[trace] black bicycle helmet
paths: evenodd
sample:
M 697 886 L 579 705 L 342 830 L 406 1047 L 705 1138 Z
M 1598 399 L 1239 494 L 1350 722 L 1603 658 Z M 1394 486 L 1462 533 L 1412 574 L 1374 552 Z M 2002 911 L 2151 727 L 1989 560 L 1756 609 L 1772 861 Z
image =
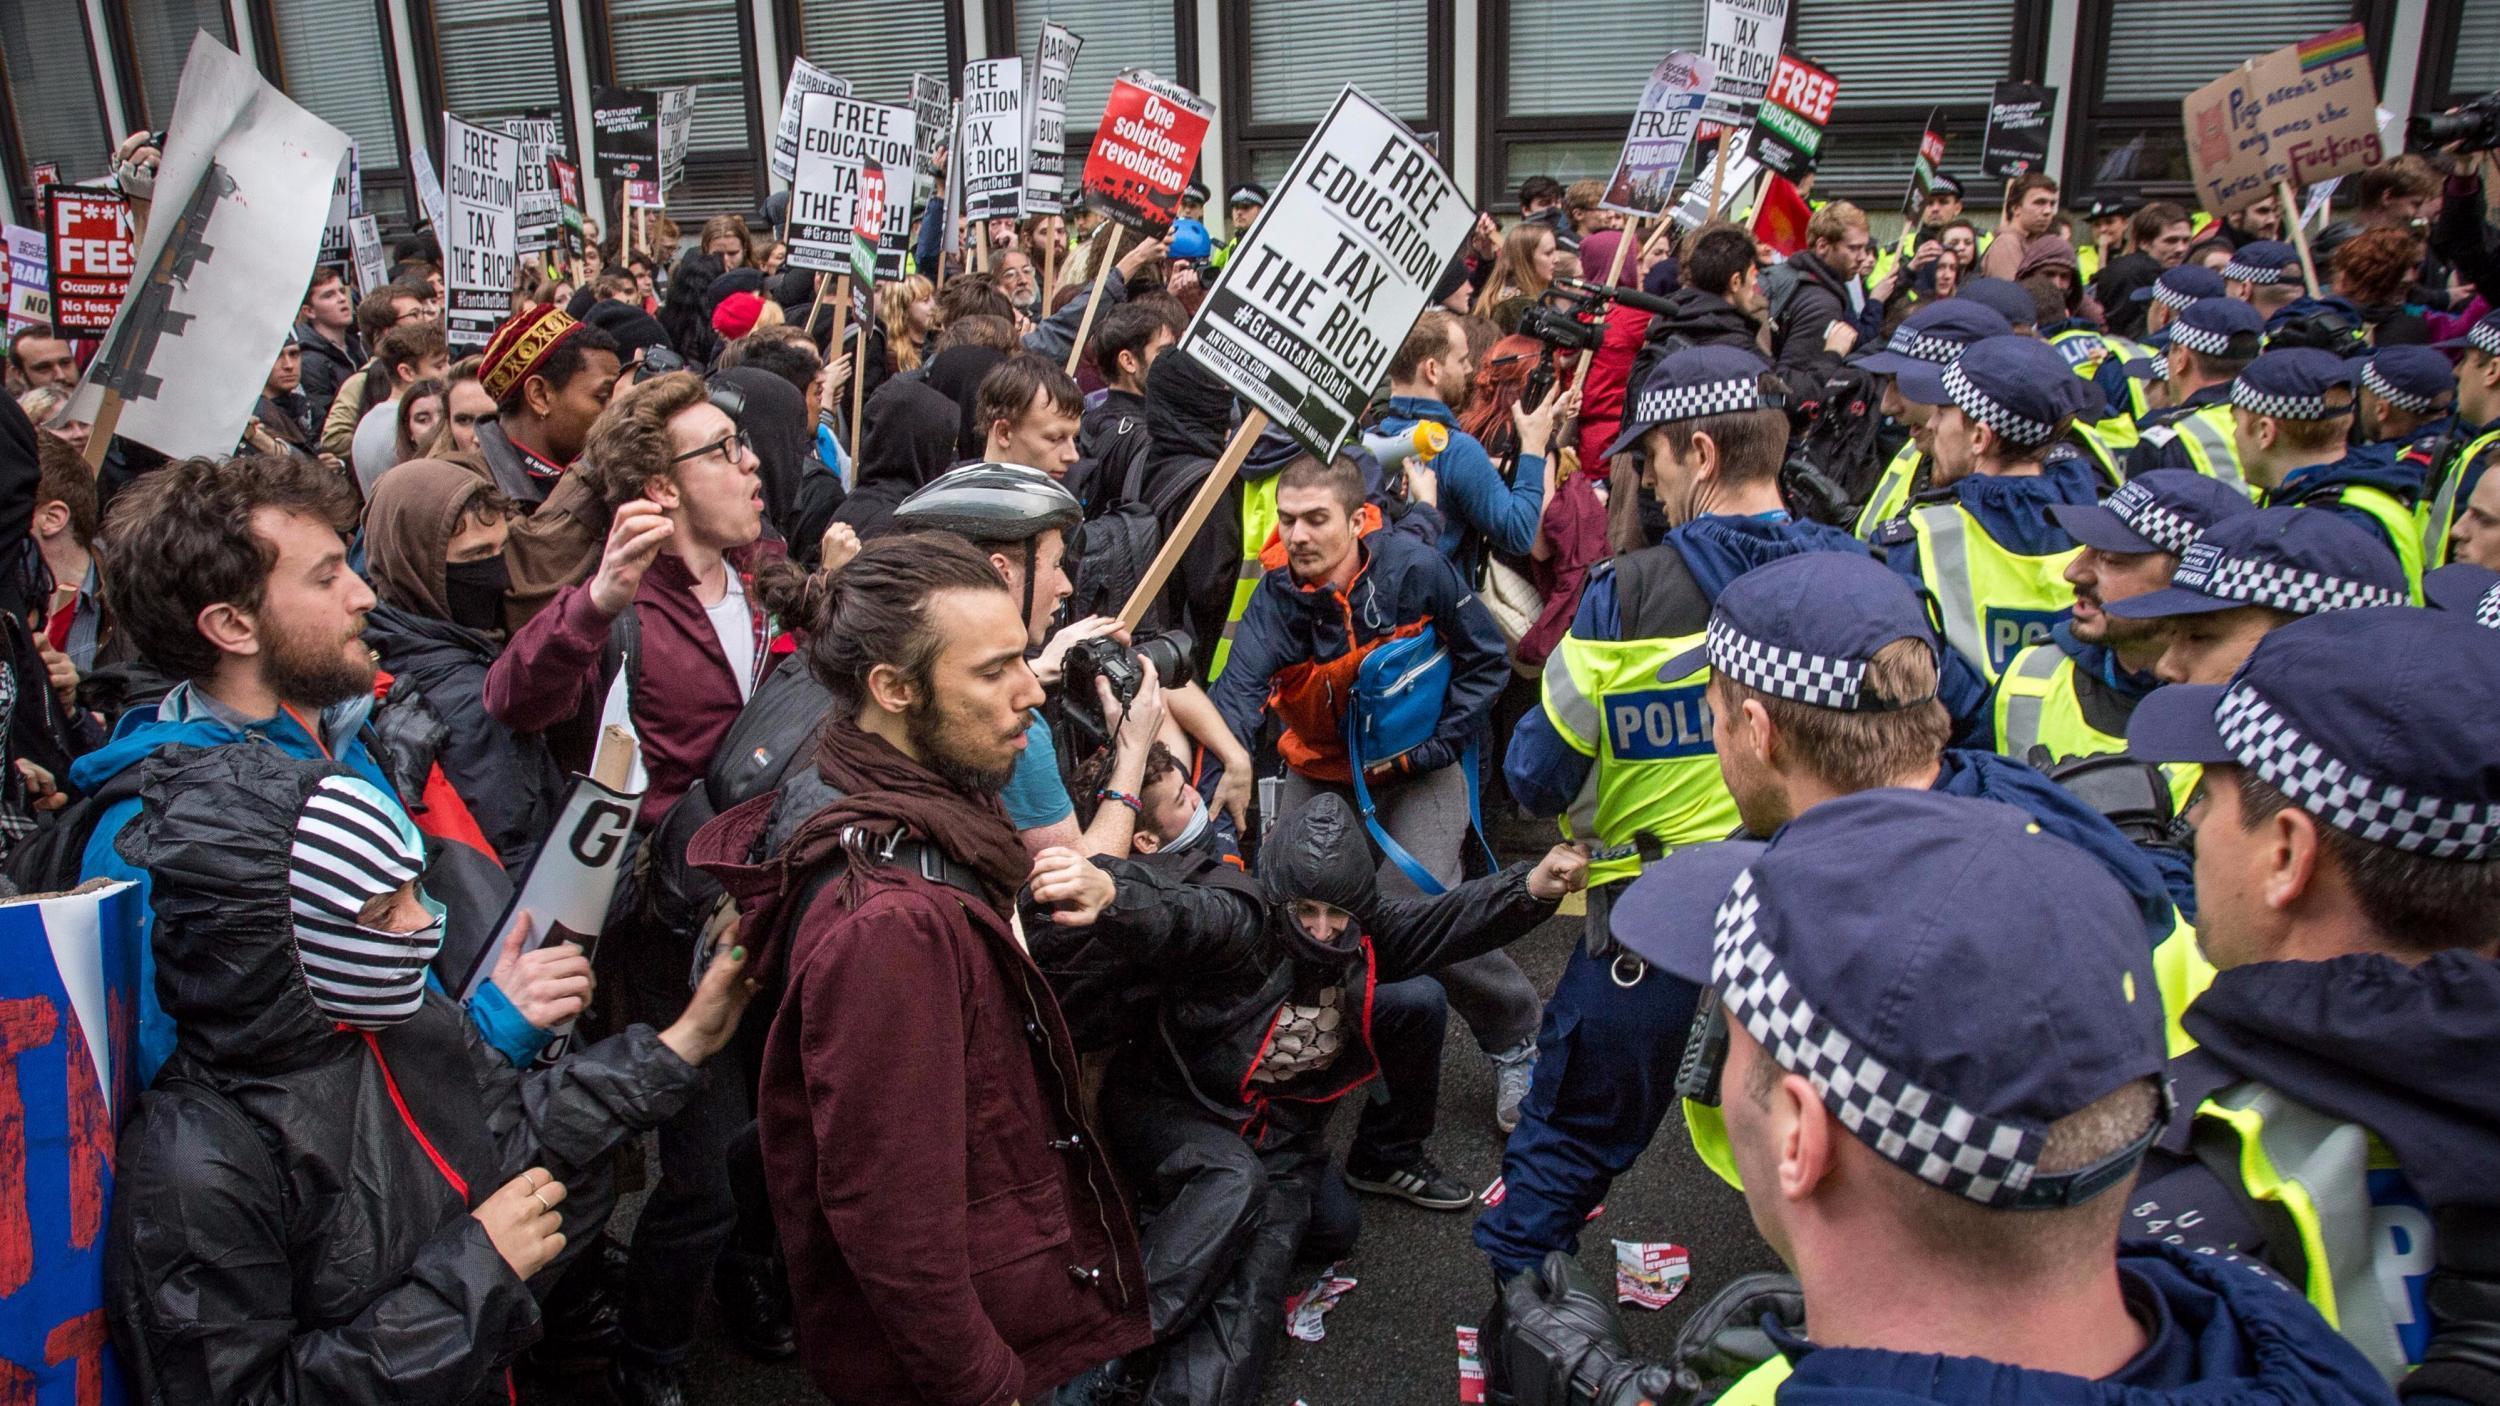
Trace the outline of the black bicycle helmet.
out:
M 952 469 L 913 492 L 895 509 L 894 518 L 900 530 L 934 529 L 956 532 L 983 549 L 1020 542 L 1024 551 L 1023 609 L 1029 619 L 1033 608 L 1038 541 L 1052 529 L 1070 537 L 1083 520 L 1083 507 L 1075 497 L 1045 472 L 1024 466 L 987 462 Z

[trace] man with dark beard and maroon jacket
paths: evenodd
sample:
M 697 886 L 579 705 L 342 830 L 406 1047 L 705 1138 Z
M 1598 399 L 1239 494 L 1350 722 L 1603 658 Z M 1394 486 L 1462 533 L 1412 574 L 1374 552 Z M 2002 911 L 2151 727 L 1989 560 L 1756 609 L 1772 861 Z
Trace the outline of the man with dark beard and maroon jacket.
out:
M 814 766 L 705 826 L 688 851 L 740 904 L 745 942 L 780 994 L 760 1073 L 759 1134 L 774 1214 L 788 1261 L 801 1356 L 818 1388 L 836 1402 L 995 1406 L 1043 1400 L 1060 1381 L 1149 1343 L 1145 1277 L 1128 1208 L 1080 1097 L 1076 1054 L 1060 1009 L 1025 947 L 1014 901 L 1032 866 L 998 799 L 1044 694 L 1026 664 L 1027 620 L 991 560 L 959 537 L 935 531 L 872 540 L 849 565 L 814 584 L 794 616 L 810 623 L 801 657 L 833 697 Z

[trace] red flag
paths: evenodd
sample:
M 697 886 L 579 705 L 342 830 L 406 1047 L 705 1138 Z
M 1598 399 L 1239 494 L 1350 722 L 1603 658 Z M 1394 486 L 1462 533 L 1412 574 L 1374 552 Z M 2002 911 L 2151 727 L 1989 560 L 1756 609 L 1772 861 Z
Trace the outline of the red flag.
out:
M 1785 256 L 1792 256 L 1805 248 L 1811 211 L 1793 184 L 1782 176 L 1772 174 L 1759 201 L 1752 232 L 1758 242 L 1767 244 Z

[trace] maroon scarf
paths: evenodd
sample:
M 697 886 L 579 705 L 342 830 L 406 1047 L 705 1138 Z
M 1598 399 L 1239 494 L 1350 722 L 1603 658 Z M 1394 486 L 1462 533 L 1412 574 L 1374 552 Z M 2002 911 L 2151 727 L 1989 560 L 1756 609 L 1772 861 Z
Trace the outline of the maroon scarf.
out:
M 1003 914 L 1030 874 L 1031 864 L 1021 840 L 995 795 L 968 795 L 953 788 L 932 771 L 846 717 L 829 719 L 816 756 L 821 772 L 844 796 L 809 819 L 800 833 L 812 840 L 852 826 L 877 837 L 903 832 L 937 846 L 950 858 L 977 871 L 991 890 L 994 904 Z

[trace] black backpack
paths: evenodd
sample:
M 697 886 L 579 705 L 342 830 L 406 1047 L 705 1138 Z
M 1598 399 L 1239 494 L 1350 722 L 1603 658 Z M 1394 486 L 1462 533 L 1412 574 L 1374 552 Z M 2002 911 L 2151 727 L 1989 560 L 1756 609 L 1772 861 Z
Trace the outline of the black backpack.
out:
M 110 777 L 97 791 L 73 800 L 66 807 L 43 818 L 40 828 L 20 843 L 8 856 L 4 873 L 19 895 L 62 893 L 76 888 L 82 880 L 83 856 L 102 817 L 113 805 L 140 795 L 143 766 L 135 764 Z

